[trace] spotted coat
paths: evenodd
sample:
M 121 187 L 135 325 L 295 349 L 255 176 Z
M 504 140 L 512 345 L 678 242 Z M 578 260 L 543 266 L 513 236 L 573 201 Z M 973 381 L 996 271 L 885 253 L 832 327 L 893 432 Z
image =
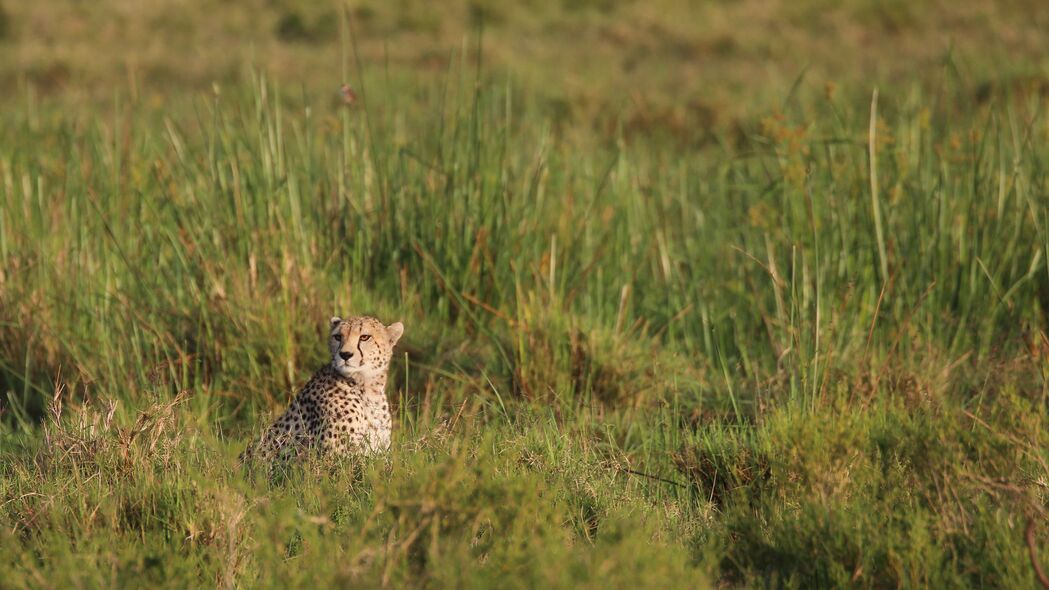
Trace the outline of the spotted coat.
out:
M 329 339 L 332 361 L 317 371 L 301 390 L 287 409 L 258 440 L 242 454 L 242 460 L 257 459 L 268 461 L 278 457 L 297 456 L 310 449 L 316 449 L 323 454 L 340 456 L 375 453 L 387 450 L 390 446 L 392 422 L 385 390 L 388 369 L 394 345 L 403 333 L 403 325 L 399 322 L 386 326 L 374 318 L 361 316 L 347 319 L 332 318 Z

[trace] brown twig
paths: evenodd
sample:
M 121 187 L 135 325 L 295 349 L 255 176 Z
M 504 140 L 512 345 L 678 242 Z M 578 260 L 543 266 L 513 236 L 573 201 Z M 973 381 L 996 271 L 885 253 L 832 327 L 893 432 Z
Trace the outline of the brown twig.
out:
M 505 321 L 512 327 L 517 327 L 517 321 L 515 320 L 496 308 L 481 300 L 477 297 L 467 292 L 461 292 L 460 295 L 466 300 L 478 306 L 499 318 Z
M 1025 534 L 1026 542 L 1029 552 L 1031 563 L 1037 578 L 1041 584 L 1045 589 L 1049 590 L 1049 578 L 1041 567 L 1038 559 L 1035 541 L 1035 522 L 1034 518 L 1029 518 L 1026 528 Z
M 891 289 L 894 283 L 895 273 L 893 273 L 889 276 L 887 281 L 883 282 L 876 304 L 864 350 L 864 358 L 867 359 L 882 304 L 887 291 Z
M 620 471 L 625 473 L 644 477 L 683 488 L 688 486 L 679 482 L 658 476 L 624 467 L 619 467 Z
M 448 429 L 450 431 L 454 430 L 469 400 L 469 398 L 464 399 L 462 404 L 450 425 Z

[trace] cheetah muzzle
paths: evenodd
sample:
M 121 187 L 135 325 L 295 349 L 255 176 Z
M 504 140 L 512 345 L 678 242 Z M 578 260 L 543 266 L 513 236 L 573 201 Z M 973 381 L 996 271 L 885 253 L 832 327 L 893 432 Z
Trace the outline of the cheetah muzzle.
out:
M 256 459 L 267 461 L 290 455 L 299 456 L 304 450 L 315 449 L 326 455 L 343 456 L 381 452 L 389 449 L 391 438 L 391 417 L 385 391 L 388 370 L 394 346 L 403 334 L 404 326 L 399 322 L 387 326 L 375 318 L 360 316 L 346 319 L 332 317 L 328 339 L 331 361 L 316 372 L 300 391 L 287 409 L 256 442 L 248 447 L 241 456 L 242 461 Z

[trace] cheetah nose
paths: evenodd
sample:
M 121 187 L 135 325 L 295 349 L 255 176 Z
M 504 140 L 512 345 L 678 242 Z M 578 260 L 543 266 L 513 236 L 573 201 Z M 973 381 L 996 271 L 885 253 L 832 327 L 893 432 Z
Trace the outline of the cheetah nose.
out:
M 345 361 L 351 359 L 353 356 L 353 352 L 347 351 L 341 351 L 339 354 L 340 358 L 341 358 Z

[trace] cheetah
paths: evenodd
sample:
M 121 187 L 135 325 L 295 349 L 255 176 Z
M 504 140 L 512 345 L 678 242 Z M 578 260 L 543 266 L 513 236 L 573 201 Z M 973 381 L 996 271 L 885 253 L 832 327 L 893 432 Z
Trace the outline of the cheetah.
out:
M 331 317 L 328 339 L 332 360 L 317 371 L 301 390 L 287 409 L 254 444 L 249 446 L 240 457 L 243 462 L 257 458 L 264 461 L 286 456 L 288 451 L 297 456 L 304 450 L 315 449 L 324 455 L 345 456 L 359 454 L 372 454 L 388 450 L 391 440 L 391 416 L 384 390 L 393 348 L 404 332 L 404 326 L 400 321 L 387 326 L 373 317 L 361 316 L 346 319 Z

